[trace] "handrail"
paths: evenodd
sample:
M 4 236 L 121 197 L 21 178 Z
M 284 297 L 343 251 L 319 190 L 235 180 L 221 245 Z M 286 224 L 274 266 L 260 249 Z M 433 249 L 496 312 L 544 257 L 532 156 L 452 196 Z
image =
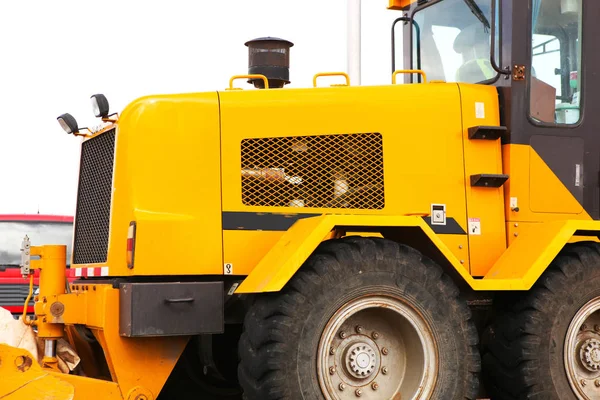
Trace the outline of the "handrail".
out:
M 265 87 L 265 89 L 269 89 L 269 85 L 267 77 L 263 75 L 259 74 L 251 74 L 247 75 L 236 75 L 230 78 L 229 85 L 229 89 L 227 90 L 234 90 L 238 89 L 233 87 L 233 82 L 238 79 L 262 79 L 264 83 Z
M 346 81 L 346 86 L 350 86 L 350 78 L 348 74 L 344 72 L 321 72 L 323 73 L 318 73 L 314 75 L 313 80 L 313 87 L 317 87 L 317 79 L 318 77 L 329 76 L 341 76 L 345 77 Z
M 427 77 L 426 73 L 422 70 L 397 70 L 393 72 L 392 77 L 392 83 L 396 85 L 396 78 L 398 74 L 416 74 L 414 73 L 421 75 L 423 79 L 423 83 L 427 83 Z

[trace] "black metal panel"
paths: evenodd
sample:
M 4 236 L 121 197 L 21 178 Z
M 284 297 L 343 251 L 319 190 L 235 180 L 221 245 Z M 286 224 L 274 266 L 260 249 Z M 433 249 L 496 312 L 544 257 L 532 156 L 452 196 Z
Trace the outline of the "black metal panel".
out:
M 222 333 L 224 329 L 224 297 L 223 282 L 173 282 L 169 283 L 123 283 L 119 285 L 120 293 L 120 335 L 128 337 L 146 337 L 188 335 Z
M 112 184 L 114 161 L 114 155 L 116 130 L 113 129 L 83 143 L 82 147 L 77 205 L 74 234 L 73 263 L 80 264 L 102 263 L 106 262 L 109 238 L 109 229 L 111 206 Z
M 458 223 L 453 217 L 448 217 L 445 225 L 431 224 L 431 217 L 423 217 L 423 219 L 430 227 L 437 234 L 461 234 L 465 235 L 466 233 L 465 231 Z
M 323 214 L 283 214 L 267 213 L 245 212 L 222 212 L 222 226 L 223 230 L 252 230 L 275 231 L 286 231 L 299 219 L 315 217 L 321 216 Z
M 571 192 L 576 199 L 582 204 L 584 200 L 584 189 L 585 181 L 581 173 L 585 171 L 583 167 L 584 159 L 584 139 L 580 137 L 566 137 L 546 135 L 535 135 L 530 138 L 530 143 L 533 148 L 560 180 Z M 540 195 L 549 195 L 547 194 L 537 194 Z

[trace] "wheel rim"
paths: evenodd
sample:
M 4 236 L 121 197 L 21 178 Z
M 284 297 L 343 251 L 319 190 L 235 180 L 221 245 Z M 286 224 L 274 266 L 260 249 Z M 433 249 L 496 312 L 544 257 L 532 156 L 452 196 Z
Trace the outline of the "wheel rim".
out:
M 600 296 L 588 302 L 576 313 L 569 326 L 565 343 L 564 360 L 569 382 L 578 399 L 583 400 L 600 400 Z
M 398 298 L 385 296 L 365 296 L 346 303 L 332 316 L 325 328 L 319 343 L 317 368 L 320 388 L 325 398 L 329 400 L 355 399 L 360 396 L 372 399 L 428 399 L 434 389 L 438 366 L 437 348 L 428 324 L 419 312 Z

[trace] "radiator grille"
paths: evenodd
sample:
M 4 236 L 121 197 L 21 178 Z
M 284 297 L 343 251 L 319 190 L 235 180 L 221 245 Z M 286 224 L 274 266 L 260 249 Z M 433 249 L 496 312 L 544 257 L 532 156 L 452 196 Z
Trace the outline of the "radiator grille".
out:
M 359 134 L 337 134 L 327 135 L 244 139 L 241 144 L 242 203 L 246 205 L 253 206 L 325 208 L 364 209 L 382 209 L 384 205 L 383 149 L 381 133 L 361 133 Z
M 112 186 L 115 139 L 115 128 L 83 143 L 82 150 L 77 205 L 75 224 L 73 254 L 73 264 L 80 264 L 101 263 L 106 262 L 108 249 Z

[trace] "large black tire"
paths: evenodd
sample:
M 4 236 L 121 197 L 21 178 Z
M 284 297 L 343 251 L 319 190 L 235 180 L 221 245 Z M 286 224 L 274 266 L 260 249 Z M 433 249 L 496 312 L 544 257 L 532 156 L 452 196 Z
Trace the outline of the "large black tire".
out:
M 203 366 L 198 358 L 198 342 L 196 337 L 192 337 L 179 359 L 166 383 L 156 400 L 242 400 L 242 395 L 241 390 L 237 384 L 233 382 L 228 382 L 215 379 L 210 376 L 205 376 Z M 223 352 L 228 352 L 232 350 L 223 346 L 218 348 Z
M 309 400 L 326 398 L 320 388 L 317 373 L 317 356 L 320 338 L 333 314 L 346 303 L 362 296 L 377 294 L 393 296 L 416 310 L 428 324 L 437 347 L 438 371 L 430 398 L 447 400 L 462 399 L 475 399 L 478 390 L 480 363 L 477 331 L 471 320 L 471 313 L 455 285 L 439 266 L 413 249 L 386 239 L 354 237 L 323 242 L 281 292 L 260 296 L 245 318 L 245 329 L 239 344 L 240 364 L 238 370 L 238 377 L 247 400 L 296 399 Z M 369 391 L 367 398 L 384 400 L 383 393 Z
M 568 246 L 553 262 L 530 291 L 520 294 L 505 295 L 497 299 L 498 316 L 491 326 L 487 329 L 482 338 L 483 352 L 483 368 L 485 387 L 494 400 L 538 399 L 542 400 L 573 400 L 577 398 L 569 383 L 564 357 L 565 340 L 569 326 L 574 317 L 584 304 L 600 295 L 600 248 L 598 244 L 586 243 Z M 595 387 L 592 379 L 590 387 Z

